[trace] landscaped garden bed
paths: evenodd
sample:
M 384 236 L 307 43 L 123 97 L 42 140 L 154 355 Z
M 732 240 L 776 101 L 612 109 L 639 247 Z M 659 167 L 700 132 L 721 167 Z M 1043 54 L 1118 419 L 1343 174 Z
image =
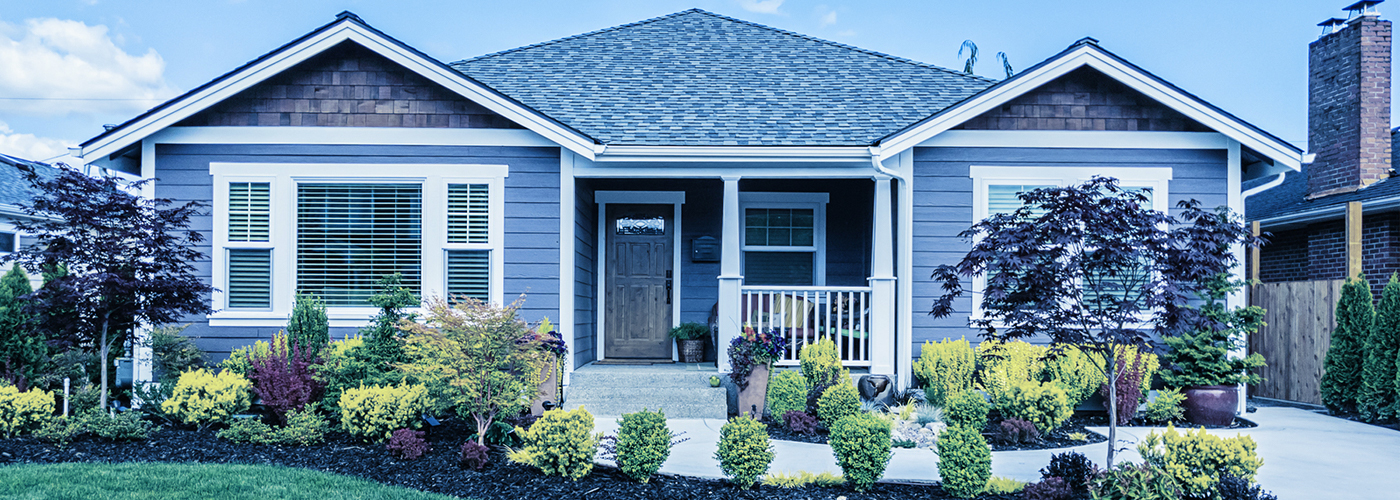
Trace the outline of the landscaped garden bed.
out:
M 1105 442 L 1107 437 L 1086 429 L 1086 427 L 1106 425 L 1106 417 L 1074 416 L 1047 436 L 1042 436 L 1039 442 L 1005 443 L 991 439 L 996 433 L 996 423 L 992 423 L 983 429 L 983 434 L 989 438 L 988 443 L 994 451 L 1041 450 L 1064 448 Z M 828 444 L 829 434 L 823 430 L 810 434 L 793 431 L 779 423 L 766 421 L 769 439 L 818 444 Z M 1083 434 L 1084 439 L 1077 439 L 1077 434 Z M 1141 422 L 1140 418 L 1133 422 Z M 1241 427 L 1254 427 L 1250 425 Z

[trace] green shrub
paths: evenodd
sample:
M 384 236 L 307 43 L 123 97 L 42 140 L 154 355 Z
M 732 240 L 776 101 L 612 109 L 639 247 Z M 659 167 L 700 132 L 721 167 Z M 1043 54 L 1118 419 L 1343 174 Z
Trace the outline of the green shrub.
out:
M 799 354 L 801 373 L 806 378 L 807 386 L 811 389 L 826 388 L 836 384 L 845 379 L 849 379 L 849 372 L 842 365 L 838 348 L 835 342 L 829 338 L 823 338 L 817 342 L 803 346 Z
M 859 492 L 867 491 L 882 476 L 892 456 L 891 447 L 891 422 L 869 413 L 860 413 L 842 418 L 831 427 L 829 443 L 843 472 L 843 476 L 852 489 Z
M 250 404 L 250 394 L 251 384 L 244 376 L 228 371 L 223 371 L 216 375 L 207 370 L 199 369 L 182 373 L 170 398 L 162 403 L 162 411 L 188 424 L 197 424 L 204 425 L 229 421 L 234 414 L 247 410 Z
M 1400 349 L 1400 277 L 1393 273 L 1382 294 L 1373 327 L 1366 342 L 1362 374 L 1362 392 L 1358 399 L 1358 410 L 1363 418 L 1372 421 L 1390 419 L 1396 415 L 1397 393 L 1397 353 Z
M 180 374 L 190 370 L 204 368 L 207 361 L 207 354 L 195 344 L 194 340 L 181 334 L 190 324 L 176 326 L 168 325 L 153 329 L 144 344 L 151 349 L 153 369 L 157 376 L 157 381 L 174 385 Z
M 742 488 L 751 488 L 757 479 L 767 473 L 769 467 L 774 457 L 774 453 L 770 445 L 766 427 L 761 423 L 747 415 L 741 415 L 730 420 L 722 426 L 720 438 L 715 456 L 720 462 L 721 471 L 734 483 Z
M 971 498 L 981 493 L 986 486 L 991 476 L 991 452 L 979 430 L 966 426 L 952 426 L 939 435 L 937 443 L 938 469 L 944 491 L 949 494 L 961 498 Z
M 659 470 L 669 456 L 670 452 L 672 435 L 666 424 L 666 419 L 663 411 L 650 412 L 645 410 L 623 415 L 618 432 L 616 446 L 616 462 L 623 473 L 629 477 L 644 483 Z
M 0 383 L 0 433 L 7 438 L 11 438 L 22 432 L 39 428 L 44 422 L 52 417 L 55 408 L 53 394 L 37 388 L 22 392 L 6 383 Z
M 286 334 L 290 345 L 296 345 L 308 359 L 315 359 L 323 348 L 330 342 L 329 333 L 329 325 L 325 301 L 312 294 L 304 294 L 297 292 L 295 298 L 294 306 L 286 328 Z
M 237 442 L 267 445 L 289 445 L 306 446 L 322 442 L 330 427 L 325 418 L 313 411 L 299 411 L 293 410 L 287 414 L 288 425 L 281 427 L 270 426 L 255 418 L 248 418 L 235 421 L 230 427 L 219 432 L 218 437 Z
M 85 431 L 83 419 L 79 417 L 58 416 L 47 420 L 36 430 L 32 432 L 32 436 L 43 441 L 53 443 L 61 448 L 65 447 Z
M 1321 400 L 1334 413 L 1355 413 L 1359 396 L 1362 392 L 1362 374 L 1364 354 L 1364 341 L 1373 327 L 1375 317 L 1371 291 L 1367 281 L 1361 278 L 1350 278 L 1343 286 L 1335 311 L 1336 326 L 1330 338 L 1330 344 L 1324 363 L 1324 372 L 1321 382 Z
M 1000 477 L 991 477 L 985 488 L 984 493 L 992 495 L 1010 495 L 1022 491 L 1025 487 L 1027 483 L 1008 478 Z
M 977 346 L 976 353 L 981 366 L 978 374 L 981 389 L 986 392 L 994 406 L 1001 408 L 1004 398 L 1015 385 L 1038 379 L 1044 369 L 1041 361 L 1045 356 L 1047 348 L 1020 341 L 1003 342 L 991 340 L 985 340 Z
M 36 330 L 36 326 L 40 324 L 29 311 L 27 300 L 20 298 L 33 292 L 29 278 L 17 261 L 0 279 L 0 365 L 11 375 L 17 375 L 33 383 L 43 375 L 42 365 L 48 354 L 48 348 L 45 342 L 45 335 Z
M 341 411 L 341 426 L 347 433 L 377 442 L 389 439 L 394 431 L 403 428 L 419 428 L 421 415 L 430 405 L 426 387 L 419 385 L 400 385 L 398 386 L 363 386 L 346 390 L 341 396 L 339 403 Z
M 940 407 L 945 405 L 948 397 L 972 389 L 974 376 L 976 369 L 976 357 L 972 348 L 964 337 L 956 341 L 945 339 L 937 343 L 925 342 L 922 347 L 920 355 L 913 365 L 913 372 L 920 385 L 924 388 L 927 402 Z
M 1253 483 L 1255 472 L 1263 463 L 1255 453 L 1256 444 L 1248 435 L 1239 435 L 1233 438 L 1223 438 L 1206 433 L 1203 429 L 1183 434 L 1178 433 L 1170 424 L 1163 433 L 1151 432 L 1138 446 L 1138 451 L 1146 463 L 1161 469 L 1188 495 L 1196 497 L 1207 496 L 1213 490 L 1220 476 L 1223 472 Z
M 1179 420 L 1184 416 L 1184 407 L 1185 395 L 1178 389 L 1159 390 L 1155 399 L 1147 404 L 1144 410 L 1144 418 L 1151 422 L 1171 422 Z
M 322 410 L 333 418 L 337 418 L 341 413 L 339 405 L 340 397 L 346 390 L 364 385 L 388 386 L 401 384 L 404 378 L 402 371 L 385 371 L 377 365 L 377 361 L 369 356 L 363 337 L 357 336 L 348 336 L 343 340 L 332 342 L 322 351 L 322 363 L 313 366 L 318 378 L 325 386 L 320 404 Z
M 1022 382 L 1011 387 L 1005 396 L 1003 406 L 1000 410 L 1003 417 L 1020 419 L 1033 423 L 1042 434 L 1048 434 L 1061 425 L 1072 416 L 1074 408 L 1064 390 L 1054 383 Z
M 1047 357 L 1043 362 L 1043 378 L 1060 385 L 1065 391 L 1070 400 L 1071 406 L 1077 407 L 1093 395 L 1103 383 L 1104 377 L 1094 359 L 1077 347 L 1067 344 L 1058 344 L 1047 351 Z
M 226 371 L 246 376 L 251 371 L 252 367 L 250 361 L 250 357 L 254 360 L 260 360 L 268 358 L 271 354 L 271 347 L 269 343 L 258 339 L 254 344 L 235 349 L 230 353 L 229 357 L 222 361 L 219 365 L 221 371 Z
M 769 381 L 766 408 L 773 421 L 781 421 L 788 411 L 805 411 L 807 403 L 808 391 L 806 380 L 797 370 L 777 370 Z
M 829 472 L 813 473 L 805 471 L 801 471 L 791 474 L 781 472 L 765 474 L 761 480 L 762 484 L 784 489 L 797 488 L 802 488 L 810 486 L 823 487 L 831 487 L 844 484 L 846 480 L 841 476 Z
M 943 419 L 950 427 L 957 426 L 969 427 L 980 432 L 987 424 L 987 418 L 990 408 L 988 403 L 982 395 L 976 391 L 969 390 L 953 396 L 948 402 L 943 411 Z
M 576 481 L 591 472 L 597 452 L 600 435 L 593 434 L 594 418 L 586 409 L 581 407 L 571 411 L 559 409 L 548 411 L 527 430 L 516 427 L 516 432 L 522 436 L 525 446 L 518 452 L 511 455 L 511 460 L 531 465 L 541 470 L 544 474 L 560 476 Z
M 686 322 L 669 330 L 669 336 L 678 340 L 696 340 L 706 338 L 710 333 L 709 327 L 705 324 L 694 322 Z
M 1181 497 L 1181 490 L 1168 474 L 1159 467 L 1147 464 L 1120 463 L 1116 467 L 1101 474 L 1092 480 L 1089 486 L 1092 497 L 1097 500 L 1176 500 Z
M 839 383 L 828 388 L 818 399 L 818 417 L 825 424 L 829 426 L 844 417 L 858 413 L 862 410 L 859 395 L 851 381 L 847 378 L 844 383 Z
M 99 437 L 113 441 L 135 441 L 148 439 L 155 430 L 154 424 L 143 419 L 140 413 L 131 411 L 110 415 L 100 410 L 94 409 L 84 414 L 82 425 L 84 429 Z

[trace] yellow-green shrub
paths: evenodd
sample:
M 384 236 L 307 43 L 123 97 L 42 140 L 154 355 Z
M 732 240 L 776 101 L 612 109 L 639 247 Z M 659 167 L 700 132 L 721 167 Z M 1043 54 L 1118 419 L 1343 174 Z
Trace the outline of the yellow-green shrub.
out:
M 990 478 L 983 493 L 991 495 L 1008 495 L 1020 492 L 1024 489 L 1027 483 L 1013 479 L 995 476 Z
M 715 456 L 720 462 L 721 471 L 734 483 L 742 488 L 750 488 L 758 478 L 765 474 L 774 457 L 774 453 L 770 445 L 766 427 L 746 414 L 734 418 L 722 426 L 720 438 Z
M 258 340 L 252 345 L 241 347 L 236 349 L 230 353 L 229 357 L 220 363 L 221 370 L 228 371 L 246 376 L 251 369 L 250 356 L 256 360 L 267 359 L 271 354 L 271 346 L 267 341 Z M 274 334 L 273 341 L 277 341 L 278 337 L 285 339 L 285 333 Z
M 377 442 L 388 439 L 395 430 L 406 428 L 418 428 L 421 415 L 430 405 L 427 389 L 421 385 L 362 386 L 348 389 L 342 393 L 338 403 L 341 410 L 341 426 L 347 433 Z
M 229 421 L 234 414 L 247 410 L 250 404 L 250 394 L 251 384 L 244 376 L 229 370 L 220 371 L 217 375 L 207 370 L 200 369 L 183 372 L 180 376 L 171 397 L 161 404 L 162 411 L 188 424 L 208 424 Z
M 818 399 L 818 416 L 822 422 L 829 426 L 844 417 L 860 413 L 860 396 L 848 377 L 844 382 L 829 387 Z
M 774 421 L 782 421 L 788 411 L 805 411 L 808 397 L 808 388 L 805 378 L 796 370 L 778 370 L 769 381 L 766 406 L 769 413 Z
M 1006 394 L 1001 412 L 1003 417 L 1020 419 L 1033 423 L 1042 434 L 1047 434 L 1057 428 L 1072 416 L 1074 408 L 1064 390 L 1055 383 L 1022 382 L 1013 386 Z
M 969 427 L 980 432 L 987 424 L 989 409 L 989 405 L 982 395 L 976 391 L 969 390 L 950 396 L 943 412 L 943 420 L 950 426 L 960 426 Z
M 940 407 L 944 405 L 948 397 L 972 389 L 974 376 L 976 369 L 976 357 L 973 350 L 967 340 L 963 338 L 956 341 L 945 339 L 937 343 L 925 342 L 922 347 L 920 356 L 913 364 L 914 374 L 921 386 L 925 388 L 926 399 L 929 403 Z
M 1098 391 L 1104 379 L 1100 368 L 1088 354 L 1073 345 L 1061 344 L 1047 351 L 1047 356 L 1043 363 L 1043 377 L 1061 386 L 1066 392 L 1072 406 L 1077 407 Z
M 852 489 L 859 492 L 865 491 L 881 478 L 892 456 L 891 425 L 889 421 L 868 413 L 858 413 L 841 418 L 831 427 L 830 438 L 830 445 L 846 480 Z
M 601 434 L 593 435 L 594 417 L 588 411 L 581 407 L 571 411 L 559 409 L 548 411 L 527 430 L 516 427 L 516 432 L 521 435 L 525 447 L 510 456 L 511 460 L 531 465 L 541 470 L 544 474 L 562 476 L 575 481 L 589 474 L 593 467 Z
M 616 446 L 616 462 L 624 474 L 640 482 L 646 483 L 664 463 L 670 455 L 672 435 L 666 424 L 666 419 L 663 411 L 650 412 L 644 409 L 642 411 L 623 415 L 618 432 Z
M 809 486 L 826 487 L 831 487 L 844 484 L 845 480 L 842 476 L 828 472 L 814 473 L 803 471 L 790 474 L 783 472 L 769 473 L 761 478 L 762 484 L 779 488 L 801 488 Z
M 9 439 L 21 432 L 38 428 L 52 416 L 55 408 L 53 394 L 36 388 L 21 393 L 16 387 L 5 384 L 0 384 L 0 431 Z
M 1263 462 L 1255 453 L 1256 443 L 1248 435 L 1238 435 L 1233 438 L 1223 438 L 1206 433 L 1203 428 L 1183 434 L 1178 433 L 1172 424 L 1163 433 L 1151 432 L 1138 446 L 1138 451 L 1146 463 L 1164 469 L 1187 495 L 1194 497 L 1209 496 L 1223 472 L 1252 483 L 1256 472 Z
M 938 469 L 943 490 L 950 495 L 961 498 L 973 498 L 984 490 L 991 476 L 991 452 L 979 430 L 967 426 L 955 425 L 940 434 L 937 441 Z
M 808 387 L 813 389 L 827 387 L 840 382 L 843 379 L 849 379 L 849 372 L 843 367 L 836 343 L 829 338 L 823 338 L 817 342 L 803 346 L 799 354 L 801 372 L 806 379 Z
M 1012 387 L 1020 383 L 1038 379 L 1043 369 L 1042 360 L 1045 356 L 1047 348 L 1020 341 L 1005 342 L 986 340 L 977 346 L 976 353 L 981 366 L 978 376 L 981 388 L 988 394 L 993 405 L 1000 409 L 1005 397 Z

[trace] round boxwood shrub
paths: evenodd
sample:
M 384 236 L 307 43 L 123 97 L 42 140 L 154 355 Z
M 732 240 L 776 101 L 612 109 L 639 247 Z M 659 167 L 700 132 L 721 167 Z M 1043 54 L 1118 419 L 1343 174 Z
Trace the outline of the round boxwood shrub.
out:
M 623 415 L 617 437 L 616 448 L 616 462 L 624 474 L 636 480 L 644 483 L 659 470 L 669 456 L 672 436 L 666 424 L 664 413 L 660 411 L 652 412 L 644 410 Z
M 948 401 L 943 413 L 944 421 L 950 426 L 966 426 L 978 431 L 986 426 L 990 405 L 982 395 L 976 391 L 968 390 L 952 396 Z
M 746 414 L 732 419 L 722 426 L 720 438 L 715 456 L 720 462 L 721 471 L 734 483 L 743 488 L 751 488 L 757 479 L 766 473 L 774 457 L 774 453 L 770 445 L 766 427 Z
M 891 425 L 889 421 L 868 413 L 858 413 L 840 419 L 832 426 L 829 441 L 847 484 L 856 491 L 863 492 L 881 478 L 891 458 Z
M 527 430 L 517 427 L 516 432 L 522 436 L 524 446 L 521 450 L 510 455 L 510 460 L 528 464 L 540 469 L 544 474 L 562 476 L 575 481 L 591 473 L 598 447 L 598 436 L 593 434 L 594 416 L 581 407 L 571 411 L 557 409 L 548 411 Z
M 403 428 L 417 428 L 421 423 L 420 417 L 431 405 L 426 387 L 422 385 L 390 385 L 388 386 L 362 386 L 346 390 L 339 398 L 340 418 L 343 429 L 350 434 L 378 442 L 389 439 L 394 431 Z
M 806 407 L 808 388 L 806 380 L 798 370 L 778 370 L 769 381 L 766 406 L 771 420 L 781 421 L 789 411 L 804 411 Z
M 1221 474 L 1227 474 L 1252 482 L 1256 472 L 1263 462 L 1255 452 L 1256 444 L 1249 435 L 1241 435 L 1231 438 L 1224 438 L 1206 433 L 1204 428 L 1180 434 L 1172 424 L 1163 433 L 1151 432 L 1138 446 L 1138 451 L 1146 463 L 1165 471 L 1185 493 L 1194 497 L 1209 496 L 1214 489 Z
M 981 493 L 991 477 L 991 452 L 985 440 L 978 429 L 956 424 L 940 434 L 937 443 L 937 450 L 939 456 L 938 469 L 944 491 L 951 495 L 961 498 L 971 498 Z
M 1002 412 L 1003 417 L 1020 419 L 1033 423 L 1042 434 L 1047 434 L 1057 428 L 1072 416 L 1074 409 L 1065 391 L 1054 383 L 1023 382 L 1012 386 L 1005 396 Z
M 837 421 L 847 416 L 856 414 L 860 412 L 860 400 L 858 392 L 850 380 L 846 380 L 830 387 L 818 398 L 818 418 L 829 427 Z
M 225 369 L 216 375 L 208 370 L 198 369 L 182 373 L 171 396 L 161 404 L 162 411 L 179 419 L 188 424 L 209 424 L 229 421 L 234 414 L 247 410 L 251 402 L 250 392 L 251 384 L 246 377 Z

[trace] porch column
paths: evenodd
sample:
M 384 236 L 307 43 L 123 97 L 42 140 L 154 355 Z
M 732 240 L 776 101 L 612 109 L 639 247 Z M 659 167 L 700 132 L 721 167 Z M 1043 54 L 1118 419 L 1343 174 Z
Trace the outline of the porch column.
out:
M 740 319 L 741 288 L 743 279 L 740 263 L 741 256 L 740 235 L 741 217 L 739 203 L 739 177 L 724 177 L 721 243 L 721 273 L 719 277 L 718 300 L 718 331 L 715 332 L 718 350 L 717 357 L 717 368 L 719 372 L 727 372 L 731 371 L 727 348 L 732 339 L 739 335 L 742 325 Z
M 871 374 L 894 375 L 895 348 L 894 344 L 896 299 L 895 291 L 896 279 L 894 273 L 893 222 L 890 177 L 882 176 L 875 179 L 872 255 L 870 284 L 872 289 L 870 334 Z

